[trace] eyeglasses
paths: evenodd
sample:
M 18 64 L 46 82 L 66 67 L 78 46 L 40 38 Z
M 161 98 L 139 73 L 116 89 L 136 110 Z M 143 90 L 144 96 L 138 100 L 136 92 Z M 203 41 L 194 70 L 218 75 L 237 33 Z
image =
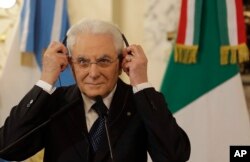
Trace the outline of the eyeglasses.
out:
M 76 64 L 80 67 L 82 68 L 86 68 L 90 67 L 91 64 L 95 64 L 99 67 L 103 68 L 107 68 L 108 67 L 117 60 L 120 59 L 120 55 L 117 55 L 119 56 L 114 59 L 113 60 L 107 57 L 102 57 L 98 59 L 94 62 L 91 62 L 90 60 L 83 57 L 79 57 L 75 58 L 76 59 L 71 58 L 72 63 Z

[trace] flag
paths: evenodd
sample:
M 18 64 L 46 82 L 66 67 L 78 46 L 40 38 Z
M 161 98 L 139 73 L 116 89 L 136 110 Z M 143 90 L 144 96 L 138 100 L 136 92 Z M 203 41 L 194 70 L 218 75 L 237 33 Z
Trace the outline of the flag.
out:
M 222 10 L 227 11 L 227 7 L 231 6 L 230 10 L 235 10 L 234 14 L 237 14 L 237 4 L 241 0 L 183 0 L 182 3 L 186 2 L 186 6 L 197 3 L 201 3 L 200 13 L 201 15 L 199 31 L 199 39 L 197 45 L 196 61 L 191 64 L 175 61 L 174 50 L 171 56 L 162 84 L 161 89 L 168 103 L 169 107 L 174 114 L 178 122 L 187 133 L 191 142 L 191 156 L 189 161 L 194 162 L 229 162 L 229 151 L 230 145 L 250 145 L 250 123 L 245 98 L 238 66 L 234 62 L 230 62 L 231 58 L 236 53 L 238 57 L 241 53 L 239 48 L 234 51 L 228 51 L 226 60 L 229 60 L 226 65 L 221 63 L 221 50 L 224 46 L 221 36 L 221 32 L 227 32 L 221 30 L 221 14 Z M 238 16 L 224 12 L 224 23 L 227 23 Z M 230 45 L 237 46 L 245 42 L 234 41 L 236 43 L 227 45 L 230 49 Z M 240 28 L 238 20 L 235 27 Z M 186 34 L 193 34 L 197 31 L 194 28 L 194 32 Z M 241 32 L 245 28 L 241 28 Z M 239 37 L 239 34 L 234 35 Z
M 2 125 L 9 113 L 11 108 L 18 103 L 21 99 L 34 85 L 40 78 L 42 62 L 42 53 L 52 40 L 58 41 L 62 41 L 69 26 L 68 20 L 66 0 L 24 0 L 20 18 L 16 22 L 9 37 L 7 39 L 10 44 L 6 50 L 8 56 L 0 77 L 0 124 Z M 74 81 L 69 68 L 61 74 L 61 85 L 68 85 L 74 83 Z M 32 160 L 38 161 L 38 156 L 35 156 Z M 27 61 L 27 58 L 31 58 L 32 59 Z M 60 85 L 57 81 L 57 86 Z M 22 51 L 23 55 L 20 54 Z
M 217 8 L 218 17 L 217 15 L 221 46 L 220 51 L 220 63 L 223 65 L 230 63 L 234 63 L 238 62 L 241 63 L 249 60 L 249 54 L 248 49 L 246 43 L 246 37 L 244 29 L 243 6 L 242 1 L 232 0 L 222 0 L 217 2 Z M 198 45 L 200 37 L 201 23 L 203 6 L 202 4 L 204 0 L 182 0 L 180 20 L 177 39 L 175 49 L 175 53 L 174 57 L 176 62 L 188 63 L 189 64 L 196 63 L 199 45 Z
M 67 10 L 67 0 L 25 0 L 23 6 L 21 14 L 21 22 L 20 27 L 21 31 L 20 42 L 20 49 L 24 56 L 34 54 L 37 64 L 41 70 L 42 67 L 42 57 L 43 53 L 50 43 L 52 41 L 60 41 L 62 42 L 66 35 L 66 33 L 69 27 L 68 17 Z M 62 86 L 69 85 L 74 83 L 74 79 L 69 67 L 67 67 L 60 75 L 59 79 L 56 84 L 56 86 Z M 42 161 L 43 157 L 43 150 L 26 161 Z
M 25 0 L 23 6 L 21 14 L 21 22 L 20 26 L 21 32 L 21 41 L 20 45 L 21 51 L 25 54 L 34 54 L 38 65 L 42 69 L 42 55 L 45 50 L 51 41 L 63 41 L 66 35 L 66 33 L 69 27 L 68 17 L 67 10 L 67 0 Z M 60 76 L 59 80 L 56 85 L 58 86 L 65 85 L 69 85 L 75 82 L 69 66 Z

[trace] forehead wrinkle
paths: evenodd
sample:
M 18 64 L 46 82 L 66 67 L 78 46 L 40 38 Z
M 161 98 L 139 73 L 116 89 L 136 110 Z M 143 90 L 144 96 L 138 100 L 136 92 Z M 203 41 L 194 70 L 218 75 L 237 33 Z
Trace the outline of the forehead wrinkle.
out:
M 113 52 L 117 53 L 116 49 L 115 48 L 114 43 L 111 36 L 107 34 L 102 34 L 84 33 L 86 34 L 80 33 L 76 38 L 76 42 L 73 47 L 74 47 L 73 50 L 76 56 L 80 55 L 81 52 L 83 56 L 84 54 L 84 57 L 89 56 L 87 57 L 92 57 L 92 55 L 96 57 L 102 57 L 106 55 L 108 57 L 109 57 L 113 56 Z M 96 43 L 89 43 L 91 42 L 98 42 Z M 82 46 L 82 44 L 87 44 L 84 46 Z M 98 39 L 103 38 L 100 40 Z M 84 52 L 86 53 L 83 53 Z

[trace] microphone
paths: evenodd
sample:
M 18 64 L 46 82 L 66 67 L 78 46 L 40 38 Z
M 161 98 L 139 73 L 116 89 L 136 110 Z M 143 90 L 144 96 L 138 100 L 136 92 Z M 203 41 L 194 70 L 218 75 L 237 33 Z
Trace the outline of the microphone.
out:
M 105 104 L 104 104 L 101 96 L 99 95 L 95 97 L 96 102 L 97 106 L 97 113 L 103 117 L 107 117 L 108 116 L 107 112 L 107 108 Z
M 19 138 L 14 141 L 2 149 L 0 151 L 0 156 L 2 156 L 2 155 L 7 153 L 8 151 L 21 142 L 23 141 L 21 140 L 23 140 L 33 133 L 37 131 L 41 128 L 42 128 L 47 125 L 47 124 L 51 122 L 51 118 L 49 118 L 49 119 L 39 125 L 23 135 Z
M 97 111 L 98 111 L 97 113 L 101 115 L 103 117 L 104 117 L 105 124 L 105 128 L 108 144 L 110 153 L 111 161 L 114 162 L 113 153 L 111 144 L 109 132 L 108 127 L 107 115 L 108 116 L 107 112 L 107 108 L 105 104 L 104 104 L 101 96 L 99 95 L 95 97 L 95 98 L 97 105 Z

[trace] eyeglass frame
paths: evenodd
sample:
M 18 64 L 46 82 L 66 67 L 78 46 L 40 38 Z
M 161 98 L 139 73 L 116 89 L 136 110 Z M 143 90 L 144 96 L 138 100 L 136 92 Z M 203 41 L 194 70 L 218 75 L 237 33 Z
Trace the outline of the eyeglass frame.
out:
M 110 62 L 110 63 L 107 67 L 111 65 L 116 59 L 118 59 L 120 64 L 121 64 L 122 60 L 123 60 L 123 56 L 122 54 L 118 54 L 117 58 Z M 129 45 L 129 44 L 124 34 L 122 32 L 121 34 L 122 38 L 127 48 Z M 71 54 L 69 49 L 68 48 L 69 52 L 67 55 L 68 55 L 68 60 L 69 58 L 70 62 L 74 63 L 72 60 L 72 54 Z M 66 35 L 63 40 L 62 42 L 67 48 L 67 38 L 68 36 Z M 98 62 L 90 62 L 89 62 L 87 67 L 86 65 L 86 68 L 90 67 L 91 64 L 95 64 L 98 65 Z M 128 53 L 131 54 L 131 52 Z
M 90 61 L 90 60 L 83 57 L 82 56 L 80 57 L 75 58 L 75 62 L 74 60 L 71 55 L 71 57 L 69 57 L 71 63 L 77 64 L 80 68 L 85 68 L 85 69 L 89 68 L 92 64 L 96 64 L 97 66 L 102 68 L 106 68 L 108 67 L 118 59 L 120 64 L 123 58 L 123 55 L 122 54 L 118 54 L 118 55 L 115 59 L 111 60 L 106 58 L 100 58 L 93 62 Z M 79 62 L 84 61 L 84 63 L 82 64 Z M 83 60 L 80 60 L 81 59 Z M 84 64 L 86 65 L 83 65 Z

